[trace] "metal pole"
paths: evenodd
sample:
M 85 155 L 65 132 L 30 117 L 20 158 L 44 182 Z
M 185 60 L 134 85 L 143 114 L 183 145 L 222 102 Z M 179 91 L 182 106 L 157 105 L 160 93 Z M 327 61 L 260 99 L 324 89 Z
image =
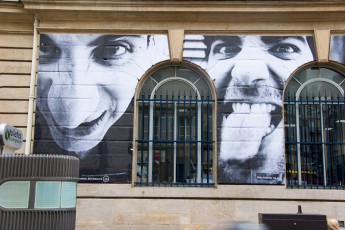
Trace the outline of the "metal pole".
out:
M 26 136 L 25 155 L 26 155 L 30 154 L 31 150 L 31 138 L 32 134 L 33 116 L 34 109 L 35 89 L 36 80 L 37 64 L 38 37 L 38 33 L 37 29 L 39 24 L 37 17 L 35 17 L 34 26 L 33 42 L 32 57 L 31 75 L 30 82 L 29 103 L 28 108 L 27 129 Z

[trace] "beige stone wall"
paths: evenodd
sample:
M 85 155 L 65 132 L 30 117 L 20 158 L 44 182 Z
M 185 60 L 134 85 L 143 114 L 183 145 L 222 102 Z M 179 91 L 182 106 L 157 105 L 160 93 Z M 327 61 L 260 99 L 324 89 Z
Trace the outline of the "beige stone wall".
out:
M 22 7 L 16 4 L 0 4 L 0 122 L 9 124 L 18 128 L 23 132 L 24 143 L 21 149 L 16 152 L 20 153 L 24 153 L 25 145 L 25 138 L 27 127 L 27 119 L 31 66 L 33 37 L 33 15 L 28 13 L 22 9 Z
M 301 205 L 305 214 L 328 214 L 328 216 L 338 216 L 345 207 L 344 203 L 332 202 L 308 202 L 286 201 L 245 200 L 218 200 L 188 199 L 83 199 L 79 199 L 77 213 L 77 230 L 112 229 L 129 229 L 133 230 L 142 229 L 169 229 L 198 230 L 205 229 L 216 230 L 223 229 L 235 220 L 240 221 L 250 221 L 254 223 L 258 223 L 258 213 L 297 213 L 297 205 Z M 345 216 L 341 215 L 337 220 L 343 220 Z
M 182 188 L 160 187 L 151 188 L 139 187 L 132 187 L 128 185 L 93 185 L 79 184 L 78 191 L 77 216 L 77 230 L 108 229 L 221 229 L 232 221 L 249 221 L 258 223 L 258 213 L 297 213 L 298 205 L 302 206 L 303 214 L 322 214 L 345 221 L 345 215 L 343 211 L 345 207 L 344 190 L 306 189 L 288 189 L 284 186 L 234 185 L 220 185 L 216 188 Z

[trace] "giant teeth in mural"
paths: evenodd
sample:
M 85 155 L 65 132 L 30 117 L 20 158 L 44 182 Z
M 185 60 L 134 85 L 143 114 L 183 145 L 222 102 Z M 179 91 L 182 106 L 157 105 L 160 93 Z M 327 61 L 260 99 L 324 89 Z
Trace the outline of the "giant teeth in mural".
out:
M 275 127 L 275 126 L 271 121 L 271 113 L 275 111 L 276 110 L 276 106 L 271 104 L 258 104 L 238 103 L 233 103 L 232 107 L 234 111 L 233 114 L 237 114 L 238 113 L 243 114 L 247 114 L 244 116 L 249 116 L 255 114 L 262 114 L 263 120 L 267 120 L 267 118 L 270 122 L 266 130 L 265 136 L 270 134 L 274 131 Z M 267 123 L 263 123 L 261 127 L 266 127 L 265 124 Z M 241 123 L 242 128 L 246 124 Z
M 262 139 L 273 132 L 275 128 L 274 124 L 271 124 L 271 112 L 275 110 L 275 105 L 266 104 L 233 103 L 232 107 L 234 111 L 232 114 L 223 117 L 221 138 L 223 142 L 220 149 L 220 157 L 223 159 L 234 159 L 242 161 L 254 156 L 259 150 Z M 243 143 L 245 140 L 247 143 Z M 233 151 L 229 151 L 230 148 Z

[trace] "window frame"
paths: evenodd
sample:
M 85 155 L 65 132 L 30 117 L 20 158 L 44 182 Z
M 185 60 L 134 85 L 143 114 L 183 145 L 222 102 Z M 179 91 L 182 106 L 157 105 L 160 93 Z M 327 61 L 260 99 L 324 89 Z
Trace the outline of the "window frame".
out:
M 321 128 L 321 142 L 318 143 L 322 145 L 322 169 L 323 173 L 322 178 L 322 184 L 318 184 L 318 182 L 309 184 L 307 183 L 303 183 L 302 177 L 303 171 L 302 166 L 301 151 L 300 116 L 299 110 L 300 105 L 306 105 L 312 100 L 305 102 L 296 102 L 299 100 L 303 101 L 300 98 L 304 89 L 311 84 L 317 82 L 322 82 L 327 83 L 335 87 L 341 95 L 343 100 L 341 105 L 345 106 L 345 90 L 340 85 L 344 84 L 345 80 L 345 76 L 344 72 L 332 67 L 328 65 L 323 65 L 319 66 L 309 66 L 293 74 L 289 81 L 285 86 L 283 103 L 284 105 L 284 112 L 288 113 L 286 106 L 288 104 L 286 101 L 286 94 L 288 90 L 289 83 L 295 79 L 298 84 L 300 85 L 294 95 L 292 95 L 295 99 L 295 112 L 293 112 L 295 117 L 296 136 L 296 140 L 297 168 L 298 177 L 297 180 L 297 184 L 294 185 L 288 181 L 288 167 L 286 167 L 287 173 L 286 171 L 287 187 L 302 187 L 306 188 L 309 187 L 314 188 L 323 187 L 321 188 L 330 187 L 328 188 L 336 187 L 340 187 L 344 188 L 344 183 L 337 183 L 336 185 L 328 184 L 329 176 L 327 173 L 329 165 L 326 165 L 328 160 L 328 152 L 325 148 L 325 142 L 328 141 L 324 135 L 325 132 L 323 124 L 324 122 L 323 113 L 323 106 L 328 105 L 327 100 L 328 96 L 324 97 L 320 96 L 321 101 L 321 98 L 327 102 L 317 104 L 321 107 L 318 109 L 320 114 Z M 303 82 L 299 82 L 296 78 L 298 74 L 313 68 L 317 68 L 319 69 L 317 77 L 316 75 L 311 79 L 307 80 Z M 332 80 L 320 75 L 321 69 L 327 69 L 339 74 L 343 79 L 339 84 L 334 80 Z M 288 123 L 291 119 L 284 116 L 285 149 L 285 157 L 287 158 L 292 155 L 286 155 L 288 154 L 287 146 L 287 138 L 290 134 L 286 129 L 291 129 L 292 125 Z M 331 164 L 331 169 L 335 166 Z M 293 172 L 293 167 L 289 169 Z M 286 164 L 288 163 L 288 159 L 286 159 Z M 317 105 L 315 104 L 309 104 L 310 105 Z M 345 155 L 343 152 L 343 158 Z M 340 173 L 344 174 L 344 171 Z M 334 146 L 338 144 L 333 144 Z M 292 154 L 292 152 L 288 153 Z M 343 164 L 345 163 L 343 160 Z M 333 100 L 332 103 L 333 106 Z
M 157 65 L 147 72 L 146 75 L 141 78 L 137 86 L 134 101 L 134 121 L 133 144 L 132 152 L 133 151 L 133 161 L 132 186 L 154 186 L 157 184 L 151 181 L 145 182 L 138 182 L 137 179 L 138 155 L 138 145 L 137 141 L 139 137 L 139 119 L 140 110 L 137 102 L 142 88 L 148 78 L 156 72 L 168 67 L 180 67 L 188 69 L 194 72 L 204 79 L 211 94 L 212 101 L 212 118 L 211 122 L 212 128 L 211 127 L 212 139 L 212 149 L 210 154 L 212 158 L 212 174 L 212 183 L 203 184 L 203 182 L 199 180 L 200 183 L 193 184 L 189 183 L 182 184 L 182 186 L 190 186 L 205 187 L 203 186 L 211 187 L 215 186 L 217 179 L 216 180 L 217 173 L 216 169 L 217 163 L 217 147 L 216 118 L 216 104 L 217 106 L 216 97 L 216 92 L 214 83 L 205 71 L 191 63 L 187 63 L 183 62 L 178 64 L 170 62 L 165 62 Z M 175 77 L 170 77 L 164 78 L 160 81 L 157 84 L 150 93 L 150 99 L 152 99 L 156 92 L 161 86 L 170 82 L 171 81 L 180 81 L 188 85 L 195 91 L 199 98 L 201 98 L 199 91 L 192 81 L 175 75 Z M 202 172 L 201 166 L 203 162 L 199 161 L 197 163 L 198 166 L 197 175 L 201 176 Z M 171 186 L 181 186 L 181 184 L 176 183 L 175 179 L 173 183 L 165 183 L 160 185 Z M 151 115 L 150 129 L 152 132 L 153 127 L 152 117 Z M 152 163 L 148 169 L 148 173 L 152 174 Z M 202 125 L 200 119 L 198 119 L 198 126 Z M 153 132 L 150 133 L 150 139 L 153 139 Z M 150 112 L 152 114 L 153 107 L 151 105 Z M 176 176 L 176 171 L 174 171 L 174 179 Z M 153 157 L 153 153 L 151 152 L 150 156 Z M 152 175 L 148 176 L 152 179 Z M 200 143 L 198 148 L 201 148 Z M 198 105 L 198 102 L 194 103 Z M 149 150 L 152 150 L 151 146 Z

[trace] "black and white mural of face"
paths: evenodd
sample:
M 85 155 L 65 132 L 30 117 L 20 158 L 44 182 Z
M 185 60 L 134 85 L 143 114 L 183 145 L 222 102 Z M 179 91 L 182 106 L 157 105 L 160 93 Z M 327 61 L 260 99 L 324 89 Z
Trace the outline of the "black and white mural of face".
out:
M 205 56 L 203 60 L 199 42 L 198 55 L 186 57 L 196 64 L 200 63 L 214 81 L 216 86 L 218 101 L 218 159 L 219 163 L 218 182 L 223 183 L 282 183 L 284 171 L 284 133 L 282 121 L 282 93 L 285 82 L 293 71 L 302 65 L 313 60 L 313 50 L 308 42 L 309 38 L 305 36 L 204 36 L 203 39 Z M 186 41 L 190 44 L 194 37 L 187 37 Z M 191 53 L 190 49 L 186 54 Z
M 38 73 L 37 100 L 37 109 L 44 118 L 53 140 L 61 149 L 76 155 L 81 159 L 87 156 L 90 150 L 100 143 L 108 131 L 126 111 L 133 98 L 137 82 L 149 68 L 156 63 L 168 58 L 168 47 L 167 36 L 163 35 L 110 35 L 88 34 L 42 34 L 40 38 L 40 49 Z M 39 131 L 34 139 L 44 139 L 44 136 L 39 137 Z M 128 126 L 132 126 L 132 120 L 130 120 Z M 47 151 L 53 151 L 47 147 Z M 126 164 L 131 162 L 122 162 Z

